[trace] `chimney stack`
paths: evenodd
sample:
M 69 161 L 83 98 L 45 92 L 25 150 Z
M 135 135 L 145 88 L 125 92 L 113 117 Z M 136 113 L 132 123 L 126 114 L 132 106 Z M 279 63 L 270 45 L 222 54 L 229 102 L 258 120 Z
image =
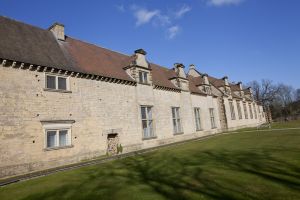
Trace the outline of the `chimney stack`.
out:
M 202 74 L 202 79 L 203 77 L 204 83 L 205 85 L 209 85 L 208 76 L 208 74 Z
M 224 84 L 225 86 L 229 86 L 228 77 L 226 76 L 222 78 L 224 80 Z
M 190 64 L 189 66 L 188 75 L 195 77 L 198 77 L 202 75 L 196 70 L 196 66 L 194 64 Z
M 142 49 L 138 49 L 134 51 L 136 57 L 135 64 L 138 66 L 146 68 L 149 68 L 149 65 L 146 59 L 146 54 L 148 53 L 144 50 Z
M 237 85 L 239 86 L 240 90 L 243 90 L 242 82 L 238 82 Z
M 186 75 L 184 71 L 185 66 L 181 63 L 175 63 L 174 65 L 175 71 L 178 77 L 186 79 Z
M 55 36 L 58 40 L 64 41 L 65 39 L 64 25 L 56 22 L 57 23 L 54 23 L 51 27 L 50 26 L 48 30 L 50 30 Z

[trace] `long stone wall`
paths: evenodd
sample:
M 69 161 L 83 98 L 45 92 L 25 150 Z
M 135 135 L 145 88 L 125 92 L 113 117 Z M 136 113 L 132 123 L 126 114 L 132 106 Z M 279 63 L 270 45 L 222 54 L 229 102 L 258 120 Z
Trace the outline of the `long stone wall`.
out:
M 135 86 L 113 83 L 82 78 L 69 77 L 71 93 L 45 91 L 45 73 L 9 67 L 0 66 L 0 156 L 0 178 L 31 172 L 73 163 L 107 154 L 107 141 L 108 134 L 117 134 L 119 143 L 123 146 L 125 152 L 146 148 L 216 133 L 221 131 L 218 110 L 217 98 L 194 95 L 187 92 L 178 92 L 155 89 L 149 85 L 139 85 Z M 74 121 L 71 128 L 71 147 L 54 150 L 45 149 L 45 132 L 41 121 L 66 120 Z M 140 108 L 141 105 L 153 106 L 153 118 L 156 138 L 149 140 L 144 140 L 142 134 L 142 128 Z M 171 107 L 180 107 L 180 115 L 184 133 L 179 135 L 173 135 Z M 194 107 L 201 107 L 201 126 L 203 130 L 196 132 L 194 113 Z M 215 119 L 217 128 L 212 129 L 210 121 L 209 108 L 215 108 Z M 258 123 L 254 120 L 250 122 L 246 121 L 240 124 L 231 123 L 229 127 Z

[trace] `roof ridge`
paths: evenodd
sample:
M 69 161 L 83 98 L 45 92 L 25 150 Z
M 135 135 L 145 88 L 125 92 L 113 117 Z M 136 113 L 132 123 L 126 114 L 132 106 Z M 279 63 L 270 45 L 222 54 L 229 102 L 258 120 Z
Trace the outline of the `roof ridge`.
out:
M 95 46 L 95 47 L 104 49 L 105 50 L 106 50 L 119 54 L 123 56 L 131 57 L 134 55 L 128 55 L 124 53 L 116 51 L 117 50 L 113 50 L 106 47 L 100 46 L 99 44 L 95 44 L 84 40 L 82 39 L 75 38 L 71 36 L 66 35 L 66 37 L 70 38 L 74 40 L 76 40 L 80 42 L 85 43 L 89 45 Z
M 12 18 L 6 16 L 0 15 L 0 17 L 4 18 L 8 20 L 13 21 L 17 23 L 23 24 L 24 25 L 29 26 L 33 28 L 39 29 L 44 31 L 49 32 L 49 30 L 47 29 L 45 29 L 41 27 L 34 25 L 23 22 Z

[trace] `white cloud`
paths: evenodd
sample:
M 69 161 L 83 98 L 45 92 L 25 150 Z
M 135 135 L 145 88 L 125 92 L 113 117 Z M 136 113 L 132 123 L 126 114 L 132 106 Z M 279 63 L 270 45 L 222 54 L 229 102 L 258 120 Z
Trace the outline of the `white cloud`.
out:
M 181 18 L 183 15 L 191 10 L 191 7 L 187 6 L 188 5 L 184 5 L 175 13 L 175 17 L 177 18 Z
M 177 25 L 173 26 L 169 28 L 168 27 L 167 33 L 168 35 L 168 39 L 172 39 L 176 37 L 175 36 L 179 33 L 180 29 L 181 28 Z
M 245 0 L 208 0 L 208 4 L 214 6 L 218 6 L 231 5 L 235 5 L 239 4 Z
M 152 10 L 152 11 L 142 8 L 136 8 L 134 12 L 135 12 L 134 15 L 137 21 L 136 20 L 136 25 L 139 26 L 147 23 L 151 21 L 155 16 L 159 16 L 160 12 L 159 10 Z
M 121 12 L 125 12 L 125 8 L 124 5 L 116 5 L 116 8 Z

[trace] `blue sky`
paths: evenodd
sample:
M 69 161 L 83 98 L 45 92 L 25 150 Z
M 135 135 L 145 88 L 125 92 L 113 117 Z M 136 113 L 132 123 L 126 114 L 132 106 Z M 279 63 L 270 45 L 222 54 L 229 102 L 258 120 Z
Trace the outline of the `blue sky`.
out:
M 300 89 L 300 0 L 195 0 L 177 1 L 173 0 L 131 1 L 120 0 L 112 1 L 88 1 L 54 0 L 48 1 L 28 0 L 24 1 L 12 0 L 0 0 L 0 14 L 18 20 L 44 28 L 48 28 L 52 23 L 57 21 L 66 25 L 66 34 L 70 36 L 120 52 L 131 55 L 135 49 L 142 48 L 148 52 L 147 56 L 149 61 L 171 68 L 175 62 L 181 62 L 188 68 L 188 64 L 195 64 L 198 70 L 220 78 L 226 75 L 233 81 L 242 81 L 246 83 L 252 80 L 269 79 L 291 85 Z

